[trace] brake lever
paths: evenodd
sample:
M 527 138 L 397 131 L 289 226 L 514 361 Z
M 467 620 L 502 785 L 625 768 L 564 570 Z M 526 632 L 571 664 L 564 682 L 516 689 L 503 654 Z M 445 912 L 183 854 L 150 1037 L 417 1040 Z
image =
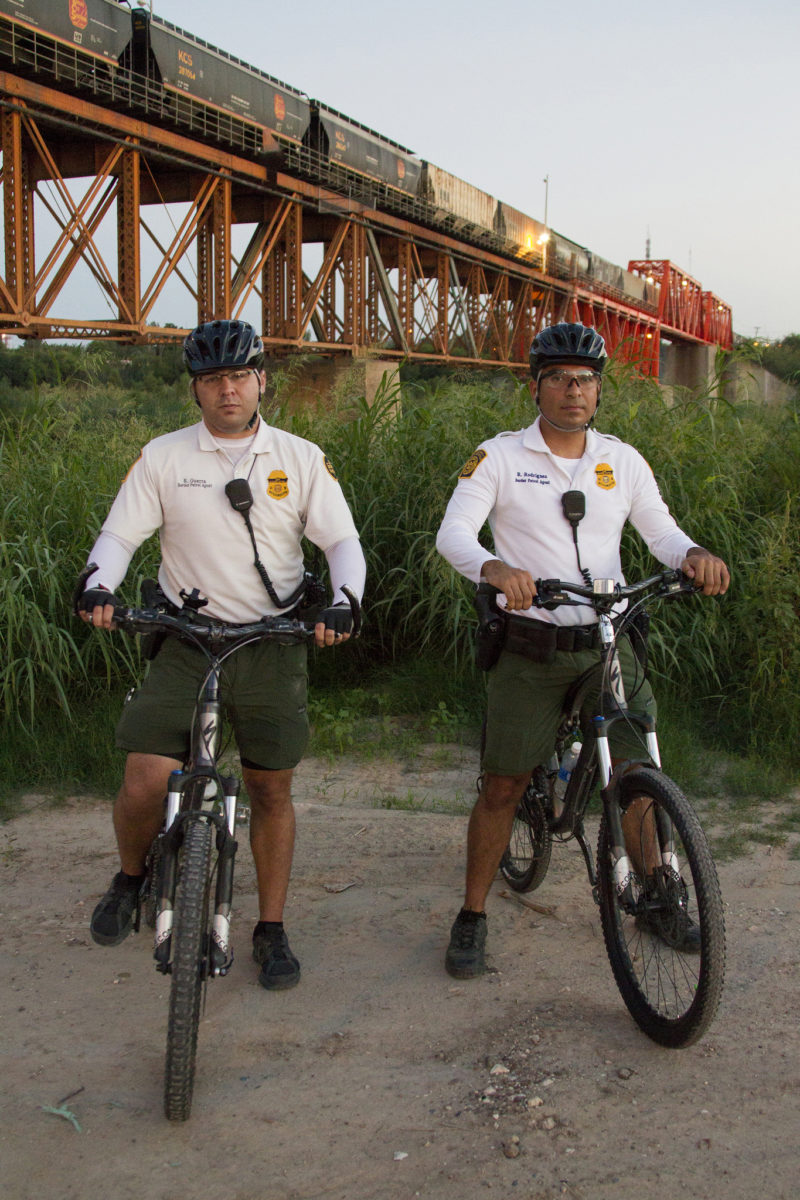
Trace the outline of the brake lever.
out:
M 345 585 L 341 589 L 349 603 L 353 620 L 353 625 L 351 637 L 357 638 L 360 634 L 362 623 L 362 617 L 361 606 L 358 598 L 352 590 Z
M 536 595 L 534 599 L 534 607 L 550 610 L 563 606 L 581 606 L 581 601 L 575 599 L 562 589 L 560 580 L 537 580 L 536 585 Z

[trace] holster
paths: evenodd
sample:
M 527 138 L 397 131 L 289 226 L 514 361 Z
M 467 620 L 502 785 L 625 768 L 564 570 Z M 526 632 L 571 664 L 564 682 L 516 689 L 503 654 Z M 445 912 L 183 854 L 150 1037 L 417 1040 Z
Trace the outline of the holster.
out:
M 486 583 L 480 583 L 477 588 L 473 603 L 478 616 L 478 625 L 476 633 L 476 662 L 480 670 L 488 671 L 495 665 L 500 655 L 504 643 L 506 618 L 496 606 L 497 589 Z
M 160 587 L 157 581 L 146 577 L 141 584 L 140 592 L 143 608 L 157 609 L 174 614 L 177 610 Z M 149 662 L 154 660 L 159 652 L 167 635 L 165 631 L 155 631 L 142 636 L 140 646 L 142 657 Z

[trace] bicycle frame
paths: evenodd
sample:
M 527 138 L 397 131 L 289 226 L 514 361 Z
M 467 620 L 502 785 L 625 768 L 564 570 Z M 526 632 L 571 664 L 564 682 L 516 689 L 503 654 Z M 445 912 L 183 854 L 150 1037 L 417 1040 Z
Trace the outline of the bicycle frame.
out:
M 557 580 L 537 581 L 537 606 L 547 608 L 576 603 L 566 592 L 590 599 L 597 613 L 601 660 L 577 680 L 568 694 L 560 730 L 564 733 L 575 727 L 588 692 L 599 675 L 601 681 L 599 711 L 591 720 L 589 736 L 584 739 L 579 757 L 566 788 L 561 812 L 548 818 L 550 834 L 576 839 L 581 848 L 594 895 L 597 900 L 597 878 L 593 856 L 584 834 L 583 819 L 595 781 L 599 777 L 603 807 L 612 836 L 615 880 L 620 896 L 630 886 L 631 864 L 625 848 L 618 789 L 621 775 L 634 765 L 644 765 L 660 770 L 661 762 L 654 716 L 628 708 L 617 645 L 617 632 L 609 610 L 628 591 L 631 595 L 658 587 L 664 596 L 688 591 L 678 572 L 666 571 L 630 589 L 622 589 L 612 580 L 596 580 L 591 587 L 567 584 Z M 646 756 L 614 765 L 609 744 L 610 731 L 619 722 L 638 727 L 643 734 Z M 671 865 L 670 832 L 665 826 L 657 830 L 664 865 Z
M 235 776 L 220 776 L 217 767 L 217 757 L 221 735 L 221 710 L 219 696 L 221 658 L 214 655 L 199 694 L 197 713 L 193 724 L 191 748 L 186 767 L 172 772 L 167 793 L 161 864 L 158 882 L 158 900 L 154 944 L 154 955 L 159 970 L 168 974 L 170 967 L 170 941 L 173 924 L 179 850 L 187 821 L 205 820 L 216 826 L 217 880 L 208 972 L 217 977 L 227 974 L 233 962 L 230 938 L 234 859 L 236 851 L 235 830 L 240 781 Z M 230 647 L 225 657 L 254 639 L 244 639 Z
M 575 681 L 567 693 L 556 735 L 557 755 L 582 726 L 583 744 L 564 793 L 562 810 L 557 813 L 552 782 L 559 764 L 556 756 L 545 766 L 535 767 L 515 814 L 509 844 L 499 868 L 513 890 L 524 893 L 541 885 L 548 870 L 552 840 L 575 837 L 581 848 L 600 915 L 604 941 L 614 977 L 626 1006 L 640 1028 L 657 1043 L 674 1048 L 690 1045 L 704 1033 L 716 1013 L 724 980 L 725 944 L 722 900 L 713 859 L 696 814 L 678 786 L 662 772 L 654 717 L 629 709 L 622 678 L 618 639 L 648 595 L 665 597 L 695 590 L 677 571 L 667 571 L 630 587 L 608 580 L 572 585 L 555 580 L 536 581 L 536 606 L 546 608 L 588 600 L 598 619 L 600 659 Z M 642 751 L 629 760 L 613 762 L 608 739 L 618 721 L 634 727 L 641 735 Z M 603 809 L 598 832 L 596 867 L 587 843 L 583 822 L 592 788 L 599 779 Z M 626 599 L 634 602 L 628 613 L 612 619 L 614 604 Z M 589 694 L 599 691 L 599 705 L 588 707 Z

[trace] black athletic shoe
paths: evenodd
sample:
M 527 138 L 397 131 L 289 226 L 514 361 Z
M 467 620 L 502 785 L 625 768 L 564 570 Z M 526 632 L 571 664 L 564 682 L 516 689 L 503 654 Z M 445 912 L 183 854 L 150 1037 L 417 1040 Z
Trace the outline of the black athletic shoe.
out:
M 652 909 L 636 915 L 636 927 L 658 939 L 667 946 L 681 953 L 692 954 L 699 954 L 701 949 L 701 931 L 699 925 L 681 913 L 672 914 Z
M 300 965 L 298 959 L 291 952 L 286 934 L 282 927 L 274 928 L 265 927 L 265 923 L 259 922 L 253 933 L 253 957 L 256 963 L 261 965 L 258 981 L 262 986 L 270 990 L 287 989 L 296 985 L 300 978 Z
M 446 970 L 451 976 L 461 979 L 476 977 L 485 972 L 485 945 L 487 934 L 486 913 L 477 913 L 462 909 L 451 928 L 451 936 L 445 959 Z
M 146 876 L 132 877 L 121 871 L 115 875 L 110 887 L 93 912 L 90 924 L 90 930 L 93 940 L 100 945 L 113 946 L 123 941 L 131 931 L 138 914 L 140 895 Z

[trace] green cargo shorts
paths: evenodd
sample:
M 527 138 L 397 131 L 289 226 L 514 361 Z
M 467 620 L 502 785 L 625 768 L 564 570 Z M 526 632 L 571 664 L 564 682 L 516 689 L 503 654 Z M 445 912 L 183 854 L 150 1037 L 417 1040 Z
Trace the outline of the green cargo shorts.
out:
M 599 650 L 587 650 L 574 653 L 557 651 L 553 663 L 538 664 L 525 657 L 503 650 L 495 667 L 488 674 L 488 701 L 485 746 L 481 767 L 488 773 L 505 776 L 526 774 L 552 755 L 563 704 L 570 685 L 599 659 Z M 627 702 L 632 711 L 645 712 L 655 717 L 656 701 L 627 637 L 621 637 L 618 646 Z M 618 722 L 611 731 L 609 742 L 613 758 L 638 758 L 647 754 L 641 731 Z M 599 676 L 598 683 L 588 694 L 582 716 L 588 720 L 597 713 L 599 700 Z
M 222 664 L 220 692 L 224 712 L 231 724 L 240 755 L 250 766 L 273 770 L 296 767 L 305 752 L 309 735 L 307 711 L 307 649 L 305 644 L 284 645 L 264 640 L 241 648 Z M 199 688 L 208 666 L 204 653 L 175 638 L 167 637 L 142 684 L 127 700 L 116 729 L 116 745 L 125 751 L 162 755 L 184 761 L 189 754 L 191 726 Z

